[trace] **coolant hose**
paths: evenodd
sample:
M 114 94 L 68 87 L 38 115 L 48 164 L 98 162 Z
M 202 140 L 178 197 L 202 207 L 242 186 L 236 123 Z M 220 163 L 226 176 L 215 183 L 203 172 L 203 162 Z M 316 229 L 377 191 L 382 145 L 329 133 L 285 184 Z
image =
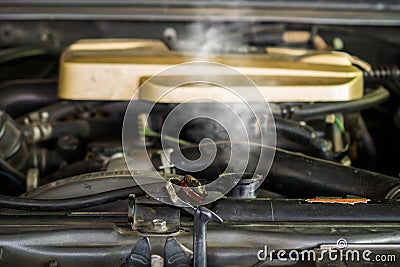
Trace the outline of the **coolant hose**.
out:
M 336 163 L 318 159 L 303 155 L 277 149 L 275 154 L 275 158 L 268 176 L 264 182 L 263 187 L 274 192 L 293 197 L 335 196 L 341 196 L 345 197 L 349 195 L 356 196 L 379 199 L 384 198 L 397 198 L 398 194 L 397 189 L 400 189 L 400 179 L 384 175 L 357 168 L 344 166 Z
M 27 80 L 19 81 L 19 80 L 7 82 L 0 86 L 0 109 L 5 110 L 11 117 L 18 117 L 32 110 L 34 110 L 53 103 L 57 101 L 57 81 L 53 80 L 37 79 L 39 80 Z
M 300 198 L 306 197 L 325 196 L 345 197 L 349 195 L 363 197 L 380 199 L 381 198 L 398 198 L 400 195 L 400 179 L 369 171 L 352 167 L 349 167 L 336 163 L 276 148 L 275 153 L 275 157 L 268 175 L 261 187 L 270 191 L 286 196 Z M 206 174 L 202 178 L 206 177 L 215 178 L 223 172 L 227 166 L 230 158 L 229 146 L 225 146 L 217 145 L 218 148 L 216 158 L 211 165 L 207 167 L 205 162 L 203 167 L 201 163 L 196 161 L 196 169 L 204 169 L 200 174 Z M 250 144 L 255 151 L 251 151 L 246 172 L 253 173 L 259 160 L 262 165 L 263 159 L 259 159 L 260 152 L 260 146 Z M 198 158 L 199 152 L 198 147 L 190 147 L 182 149 L 183 155 L 187 158 Z M 175 162 L 178 158 L 174 151 L 171 155 L 172 163 L 179 167 L 180 162 Z M 189 173 L 197 177 L 199 177 L 199 173 Z M 261 149 L 266 149 L 270 150 L 274 148 L 262 147 Z M 177 173 L 182 173 L 179 169 Z

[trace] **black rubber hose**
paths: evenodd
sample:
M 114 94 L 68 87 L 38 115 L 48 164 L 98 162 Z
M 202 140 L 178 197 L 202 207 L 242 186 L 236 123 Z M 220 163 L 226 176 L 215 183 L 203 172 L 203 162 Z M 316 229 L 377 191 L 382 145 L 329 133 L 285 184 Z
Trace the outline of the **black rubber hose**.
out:
M 23 183 L 25 182 L 25 177 L 22 173 L 17 170 L 7 162 L 4 160 L 0 158 L 0 169 L 12 174 L 12 175 Z
M 128 198 L 130 194 L 140 195 L 144 194 L 140 187 L 136 186 L 131 187 L 123 188 L 86 196 L 66 199 L 50 199 L 52 200 L 44 199 L 30 199 L 19 197 L 12 197 L 8 196 L 0 195 L 0 207 L 3 208 L 23 210 L 40 211 L 53 211 L 74 210 L 86 208 L 100 205 L 126 199 Z
M 120 138 L 122 129 L 122 118 L 93 118 L 85 120 L 66 121 L 60 122 L 55 122 L 52 127 L 53 131 L 52 134 L 52 138 L 57 138 L 61 136 L 68 135 L 79 137 L 94 139 L 101 138 L 105 138 L 109 139 L 114 138 Z
M 61 101 L 42 108 L 26 115 L 26 117 L 32 120 L 42 116 L 39 114 L 47 113 L 47 121 L 52 122 L 63 119 L 67 117 L 72 115 L 76 115 L 86 111 L 90 111 L 93 108 L 97 106 L 102 104 L 102 102 L 92 101 Z
M 13 195 L 17 195 L 25 191 L 26 183 L 26 179 L 24 175 L 20 172 L 17 170 L 6 161 L 0 158 L 0 175 L 2 179 L 1 178 L 0 185 L 1 183 L 0 189 L 0 193 L 2 194 Z M 7 182 L 3 181 L 4 177 L 7 178 Z M 12 191 L 7 191 L 7 189 L 10 189 L 11 187 Z
M 110 118 L 91 118 L 93 119 L 66 121 L 37 123 L 23 127 L 23 132 L 28 142 L 35 143 L 60 137 L 66 135 L 85 138 L 89 138 L 93 139 L 106 137 L 109 138 L 120 138 L 122 127 L 122 119 Z
M 345 166 L 335 163 L 277 149 L 272 167 L 262 187 L 274 192 L 292 197 L 338 196 L 343 197 L 350 195 L 363 197 L 380 199 L 387 198 L 397 198 L 396 194 L 391 193 L 400 186 L 400 179 L 369 171 L 352 167 Z
M 275 157 L 268 175 L 261 187 L 270 191 L 293 198 L 324 196 L 344 197 L 350 195 L 363 197 L 380 199 L 387 198 L 397 198 L 400 193 L 400 179 L 369 171 L 352 167 L 344 166 L 340 164 L 307 156 L 277 148 L 275 151 Z M 210 166 L 204 162 L 196 162 L 196 169 L 205 169 L 200 172 L 186 173 L 201 178 L 217 178 L 226 168 L 230 159 L 230 147 L 226 145 L 217 145 L 217 156 Z M 272 148 L 258 146 L 250 143 L 251 147 L 251 151 L 246 172 L 253 173 L 258 163 L 262 164 L 266 159 L 259 158 L 260 153 L 260 149 L 272 150 Z M 187 158 L 198 158 L 200 150 L 196 147 L 189 147 L 182 149 L 183 155 Z M 171 162 L 177 166 L 181 166 L 177 159 L 175 153 L 171 153 Z M 177 173 L 183 173 L 178 168 Z M 199 176 L 203 174 L 207 174 L 204 176 Z M 272 154 L 267 152 L 265 154 Z
M 282 136 L 292 141 L 311 147 L 313 151 L 319 157 L 329 160 L 335 160 L 334 155 L 327 141 L 318 135 L 314 129 L 311 126 L 303 124 L 293 120 L 275 117 L 275 122 L 276 132 L 278 136 Z
M 60 137 L 65 135 L 69 135 L 74 136 L 87 138 L 90 134 L 90 125 L 87 121 L 81 120 L 76 120 L 74 121 L 70 121 L 56 122 L 51 124 L 51 128 L 52 130 L 49 139 L 52 139 Z
M 298 119 L 311 118 L 323 115 L 340 112 L 341 113 L 351 112 L 364 110 L 375 106 L 386 101 L 390 97 L 389 91 L 382 87 L 379 88 L 370 92 L 366 94 L 362 98 L 355 100 L 344 102 L 322 103 L 317 103 L 310 106 L 305 107 L 301 108 L 294 108 L 292 112 L 292 118 Z
M 25 188 L 25 183 L 23 183 L 19 180 L 13 175 L 2 170 L 0 170 L 0 185 L 1 183 L 0 190 L 0 195 L 5 195 L 16 196 L 20 195 L 26 191 Z
M 13 117 L 19 117 L 28 112 L 56 102 L 58 100 L 57 95 L 57 81 L 51 80 L 37 79 L 39 80 L 19 80 L 7 82 L 0 86 L 0 109 L 4 110 Z

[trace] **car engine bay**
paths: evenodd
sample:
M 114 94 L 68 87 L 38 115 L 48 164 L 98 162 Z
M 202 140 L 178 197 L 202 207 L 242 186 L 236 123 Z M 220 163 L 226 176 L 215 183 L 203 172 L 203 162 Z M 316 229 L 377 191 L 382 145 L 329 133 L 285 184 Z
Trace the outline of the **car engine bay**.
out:
M 375 9 L 358 1 L 344 7 L 324 4 L 316 1 L 314 7 L 304 6 L 298 1 L 288 1 L 287 6 L 271 1 L 271 6 L 260 4 L 258 12 L 268 12 L 265 16 L 249 13 L 257 10 L 256 2 L 240 6 L 176 4 L 145 3 L 70 3 L 50 4 L 45 1 L 20 2 L 16 5 L 0 2 L 0 266 L 41 266 L 56 267 L 79 266 L 168 266 L 395 266 L 400 254 L 400 156 L 400 28 L 399 4 L 395 3 Z M 368 252 L 369 258 L 354 259 L 355 251 Z M 190 15 L 195 8 L 205 11 L 198 16 Z M 327 251 L 341 252 L 334 260 Z M 301 6 L 305 13 L 294 15 Z

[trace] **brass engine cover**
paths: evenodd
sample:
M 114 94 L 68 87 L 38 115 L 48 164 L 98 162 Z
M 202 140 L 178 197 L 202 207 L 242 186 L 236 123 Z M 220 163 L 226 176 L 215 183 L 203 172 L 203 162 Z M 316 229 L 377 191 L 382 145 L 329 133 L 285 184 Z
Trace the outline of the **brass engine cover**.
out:
M 161 41 L 155 40 L 125 39 L 93 39 L 79 41 L 66 49 L 61 57 L 59 87 L 59 97 L 63 99 L 80 100 L 131 100 L 143 81 L 166 68 L 178 64 L 201 59 L 194 53 L 171 51 Z M 267 48 L 265 54 L 208 54 L 204 60 L 221 63 L 233 67 L 253 80 L 267 100 L 273 102 L 315 102 L 348 101 L 363 97 L 363 75 L 361 70 L 352 64 L 351 56 L 342 52 L 320 51 L 280 48 Z M 198 85 L 187 85 L 179 88 L 166 98 L 158 101 L 158 96 L 162 94 L 162 90 L 173 84 L 174 77 L 166 76 L 157 76 L 134 98 L 153 102 L 178 103 L 183 102 L 190 98 L 203 97 L 214 97 L 215 87 L 203 84 L 200 91 Z M 234 102 L 238 100 L 227 95 L 222 97 L 221 101 Z M 241 84 L 231 84 L 237 87 Z

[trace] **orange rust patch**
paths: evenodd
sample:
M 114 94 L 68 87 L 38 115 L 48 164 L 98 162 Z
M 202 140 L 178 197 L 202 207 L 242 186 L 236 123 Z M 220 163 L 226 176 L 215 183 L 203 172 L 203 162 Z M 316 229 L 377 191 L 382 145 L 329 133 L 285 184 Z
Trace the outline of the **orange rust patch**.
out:
M 364 198 L 352 198 L 348 199 L 342 198 L 313 198 L 309 199 L 306 199 L 306 202 L 311 203 L 330 203 L 349 204 L 353 205 L 355 204 L 362 203 L 366 203 L 371 200 L 370 199 Z

